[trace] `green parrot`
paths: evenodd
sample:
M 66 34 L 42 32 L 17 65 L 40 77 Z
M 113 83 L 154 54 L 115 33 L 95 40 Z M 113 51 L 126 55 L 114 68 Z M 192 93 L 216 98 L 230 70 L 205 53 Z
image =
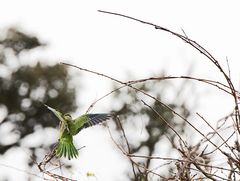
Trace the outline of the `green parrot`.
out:
M 80 116 L 75 119 L 72 119 L 71 115 L 67 113 L 65 114 L 58 111 L 46 105 L 45 105 L 49 110 L 53 112 L 55 116 L 59 119 L 60 123 L 60 135 L 59 142 L 56 149 L 56 156 L 61 157 L 63 156 L 69 159 L 76 158 L 78 157 L 78 151 L 74 145 L 73 142 L 73 136 L 74 136 L 79 133 L 82 129 L 90 127 L 100 123 L 109 119 L 112 117 L 112 114 L 103 114 L 105 113 L 97 114 L 84 114 Z

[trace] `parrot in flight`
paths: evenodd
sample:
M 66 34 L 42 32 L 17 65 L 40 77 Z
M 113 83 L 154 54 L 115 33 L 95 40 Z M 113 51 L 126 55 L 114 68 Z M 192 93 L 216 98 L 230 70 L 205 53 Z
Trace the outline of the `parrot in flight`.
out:
M 112 114 L 106 114 L 102 113 L 98 114 L 84 114 L 80 116 L 75 119 L 72 119 L 71 115 L 67 113 L 65 114 L 60 112 L 55 109 L 50 107 L 47 105 L 45 105 L 50 111 L 54 113 L 54 114 L 58 119 L 60 123 L 60 136 L 58 144 L 56 150 L 56 156 L 61 157 L 63 156 L 69 159 L 76 158 L 78 157 L 78 151 L 74 145 L 73 142 L 73 136 L 74 136 L 79 133 L 82 129 L 90 127 L 100 123 L 109 119 L 112 117 Z

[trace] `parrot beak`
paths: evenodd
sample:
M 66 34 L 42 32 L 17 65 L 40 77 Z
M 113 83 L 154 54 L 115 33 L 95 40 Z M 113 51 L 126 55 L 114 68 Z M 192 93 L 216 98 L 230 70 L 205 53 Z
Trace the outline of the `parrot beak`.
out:
M 47 109 L 48 109 L 53 112 L 56 110 L 52 108 L 45 104 L 43 105 L 47 107 Z

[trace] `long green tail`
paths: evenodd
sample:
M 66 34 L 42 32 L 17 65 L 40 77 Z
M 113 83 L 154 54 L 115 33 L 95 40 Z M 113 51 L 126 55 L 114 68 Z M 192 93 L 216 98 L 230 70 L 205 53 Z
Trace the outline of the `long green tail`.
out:
M 71 135 L 67 134 L 62 134 L 64 135 L 60 138 L 56 151 L 56 156 L 61 157 L 63 156 L 69 159 L 70 161 L 73 158 L 77 158 L 78 156 L 78 151 L 75 147 L 73 143 L 73 140 Z

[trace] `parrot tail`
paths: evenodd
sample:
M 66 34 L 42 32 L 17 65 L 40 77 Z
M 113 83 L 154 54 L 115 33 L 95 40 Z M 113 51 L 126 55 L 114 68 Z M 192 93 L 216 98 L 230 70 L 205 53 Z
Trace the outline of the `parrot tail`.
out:
M 56 151 L 56 156 L 61 157 L 63 156 L 69 159 L 70 161 L 73 158 L 77 158 L 78 156 L 78 151 L 71 140 L 65 138 L 61 138 L 59 141 Z

